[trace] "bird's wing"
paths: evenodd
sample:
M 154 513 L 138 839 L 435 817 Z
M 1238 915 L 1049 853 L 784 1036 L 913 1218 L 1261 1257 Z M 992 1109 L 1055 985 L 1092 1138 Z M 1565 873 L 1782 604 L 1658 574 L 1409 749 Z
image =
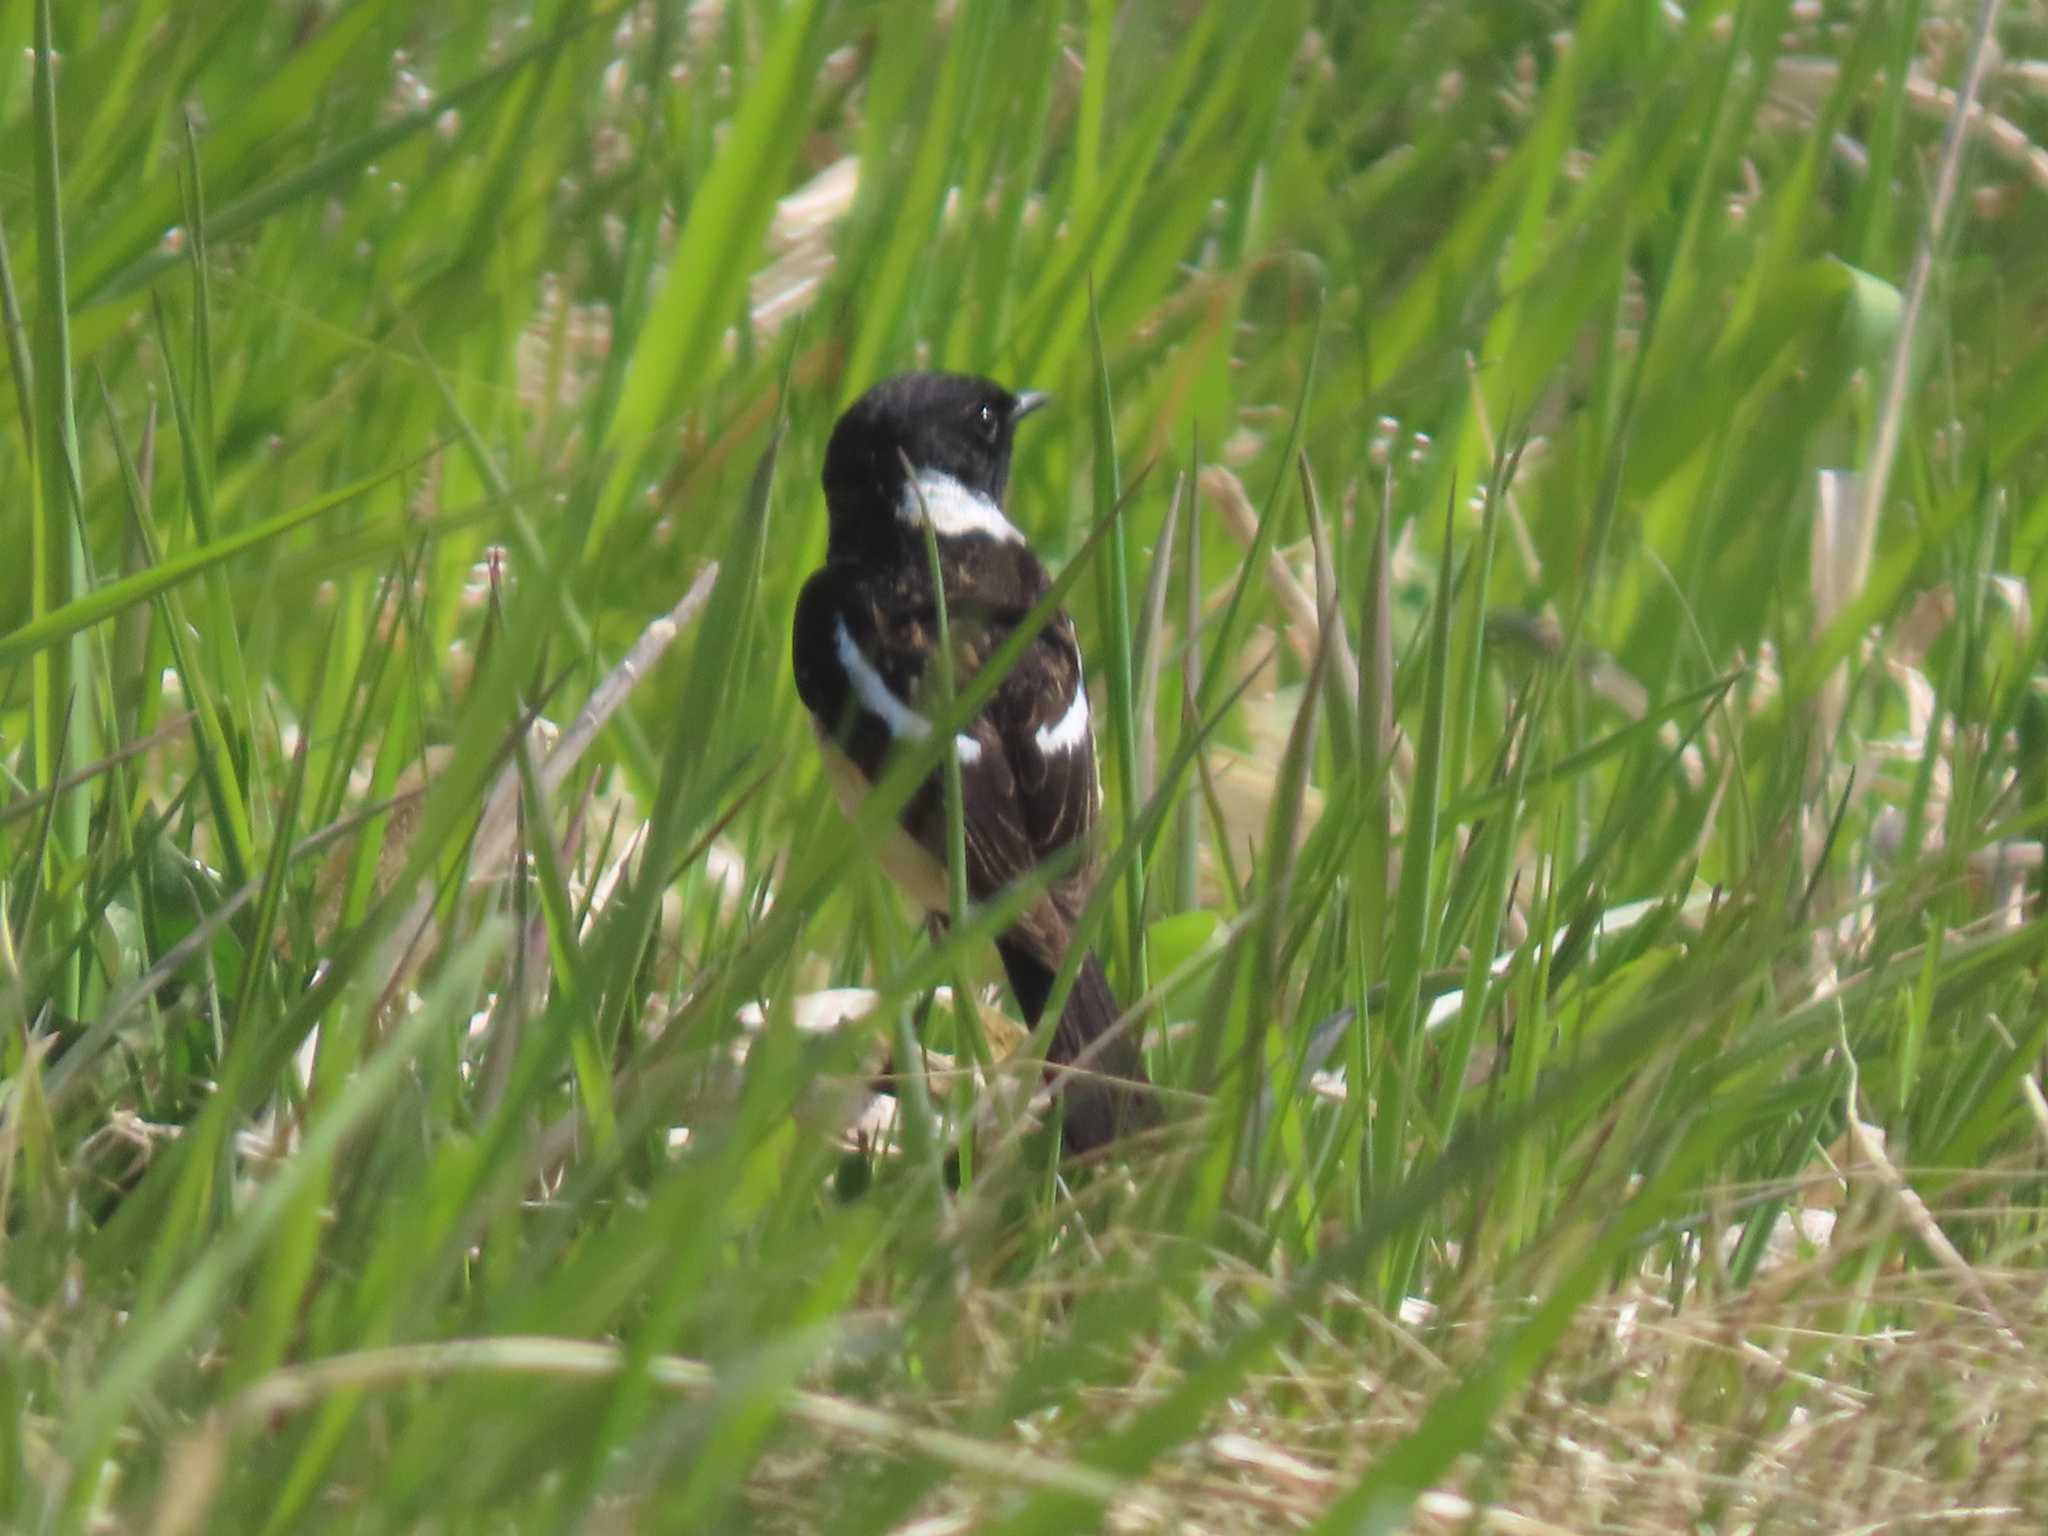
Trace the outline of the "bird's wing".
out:
M 1099 815 L 1100 794 L 1091 717 L 1083 667 L 1071 620 L 1063 613 L 1043 628 L 999 690 L 991 712 L 1015 786 L 1019 813 L 1035 859 L 1046 860 L 1088 839 Z M 1086 880 L 1078 868 L 1054 890 L 1071 918 L 1085 892 Z
M 884 775 L 898 746 L 928 738 L 931 727 L 935 614 L 928 604 L 904 603 L 856 582 L 812 580 L 799 599 L 794 639 L 799 692 L 815 718 L 822 741 L 853 773 L 837 785 L 850 813 L 862 783 L 872 785 Z M 969 894 L 986 901 L 1035 866 L 1036 851 L 1006 744 L 992 705 L 954 738 L 961 775 L 965 863 Z M 902 828 L 931 863 L 909 871 L 904 857 L 888 858 L 892 875 L 929 909 L 943 910 L 947 845 L 944 775 L 935 771 L 918 787 L 900 813 Z M 956 637 L 959 682 L 972 675 L 975 652 L 991 631 L 968 614 L 966 632 Z

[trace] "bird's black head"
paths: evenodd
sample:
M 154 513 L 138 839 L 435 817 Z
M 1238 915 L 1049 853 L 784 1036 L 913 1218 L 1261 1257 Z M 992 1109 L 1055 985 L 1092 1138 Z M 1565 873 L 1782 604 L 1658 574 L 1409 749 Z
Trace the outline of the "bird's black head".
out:
M 1013 393 L 985 378 L 949 373 L 921 372 L 896 375 L 870 388 L 839 418 L 828 444 L 822 478 L 830 519 L 831 559 L 886 554 L 914 535 L 922 508 L 941 533 L 1016 538 L 1001 516 L 1016 423 L 1047 400 L 1036 392 Z

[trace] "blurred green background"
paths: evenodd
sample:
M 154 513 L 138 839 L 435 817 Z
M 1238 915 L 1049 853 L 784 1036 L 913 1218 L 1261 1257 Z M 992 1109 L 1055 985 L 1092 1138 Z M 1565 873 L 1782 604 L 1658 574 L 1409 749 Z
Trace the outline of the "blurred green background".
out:
M 2038 4 L 846 3 L 428 4 L 26 0 L 0 10 L 0 529 L 0 1413 L 0 1521 L 24 1530 L 1838 1529 L 1966 1506 L 2022 1530 L 2048 1505 L 2039 1280 L 2047 1122 L 2038 925 L 2048 313 L 2048 13 Z M 927 1008 L 934 984 L 991 985 L 985 920 L 935 947 L 874 877 L 821 785 L 787 668 L 789 608 L 825 545 L 816 470 L 835 413 L 876 378 L 913 365 L 970 369 L 1059 397 L 1020 442 L 1010 512 L 1059 571 L 1091 659 L 1109 810 L 1094 939 L 1144 1025 L 1170 1124 L 1091 1167 L 1058 1169 L 1016 1121 L 1003 993 Z M 931 1050 L 936 1070 L 875 1102 L 873 1072 Z M 663 659 L 616 670 L 673 609 Z

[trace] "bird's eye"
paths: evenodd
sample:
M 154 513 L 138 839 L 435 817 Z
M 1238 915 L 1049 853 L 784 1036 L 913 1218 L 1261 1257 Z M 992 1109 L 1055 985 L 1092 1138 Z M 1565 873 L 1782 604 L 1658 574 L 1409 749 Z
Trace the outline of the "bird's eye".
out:
M 985 402 L 975 407 L 972 417 L 976 429 L 992 443 L 998 435 L 999 423 L 997 414 L 991 405 Z

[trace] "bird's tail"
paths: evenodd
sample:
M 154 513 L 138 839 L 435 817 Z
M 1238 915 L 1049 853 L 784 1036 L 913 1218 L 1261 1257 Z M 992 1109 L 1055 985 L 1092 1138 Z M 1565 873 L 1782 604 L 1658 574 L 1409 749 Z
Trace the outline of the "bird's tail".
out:
M 1122 1014 L 1095 954 L 1085 955 L 1046 1053 L 1049 1069 L 1080 1061 L 1077 1075 L 1064 1076 L 1059 1092 L 1063 1106 L 1063 1143 L 1068 1152 L 1086 1152 L 1157 1119 L 1157 1104 L 1147 1090 L 1150 1084 L 1134 1021 L 1109 1039 L 1103 1039 Z M 1000 939 L 997 946 L 1014 993 L 1028 1023 L 1036 1025 L 1050 997 L 1056 971 L 1023 944 Z

